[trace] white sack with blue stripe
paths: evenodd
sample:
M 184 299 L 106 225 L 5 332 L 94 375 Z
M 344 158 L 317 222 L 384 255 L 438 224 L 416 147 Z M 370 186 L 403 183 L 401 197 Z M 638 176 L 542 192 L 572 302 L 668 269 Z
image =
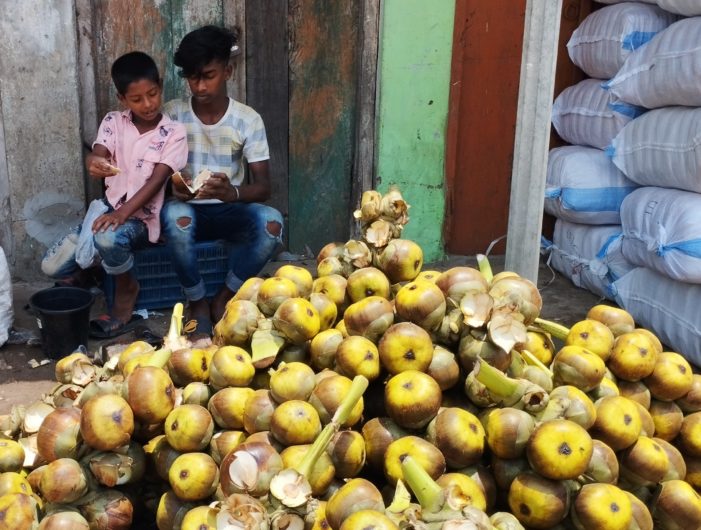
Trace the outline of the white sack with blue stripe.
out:
M 642 186 L 656 186 L 681 189 L 701 193 L 701 108 L 669 107 L 650 111 L 627 124 L 613 141 L 607 152 L 617 167 L 631 180 Z
M 701 20 L 701 16 L 678 21 L 656 35 L 648 44 L 632 53 L 620 70 L 606 85 L 614 96 L 630 104 L 652 109 L 668 106 L 684 106 L 697 107 L 701 106 Z
M 558 219 L 555 224 L 552 244 L 548 245 L 547 239 L 543 241 L 544 248 L 549 254 L 549 263 L 556 270 L 568 278 L 578 287 L 586 289 L 595 294 L 613 300 L 612 283 L 635 268 L 626 260 L 621 251 L 622 230 L 620 225 L 582 225 Z
M 694 16 L 701 15 L 701 1 L 697 0 L 657 0 L 657 4 L 662 8 L 670 12 L 686 16 Z
M 602 81 L 594 79 L 587 79 L 567 88 L 555 99 L 552 109 L 552 122 L 559 136 L 568 143 L 576 145 L 584 145 L 604 149 L 610 145 L 613 139 L 622 129 L 626 124 L 646 111 L 643 107 L 638 107 L 616 100 L 609 91 L 602 86 Z
M 648 43 L 656 34 L 677 20 L 677 16 L 653 5 L 627 2 L 602 8 L 590 13 L 573 33 L 567 44 L 568 53 L 573 63 L 580 67 L 589 77 L 600 79 L 609 79 L 615 76 L 631 53 Z
M 622 172 L 618 170 L 604 151 L 595 148 L 582 146 L 565 146 L 552 149 L 549 154 L 546 181 L 544 208 L 545 212 L 559 219 L 567 220 L 575 223 L 600 225 L 605 224 L 620 224 L 620 207 L 623 200 L 627 195 L 637 188 L 636 184 L 626 178 Z
M 627 260 L 634 264 L 655 270 L 673 279 L 690 283 L 701 283 L 701 194 L 678 190 L 654 187 L 644 187 L 636 190 L 624 200 L 621 209 L 621 222 L 623 230 L 622 251 Z
M 630 0 L 597 0 L 598 3 L 603 4 L 618 4 L 626 2 L 630 2 Z M 639 0 L 639 3 L 643 3 L 655 5 L 657 4 L 657 0 Z
M 617 303 L 631 314 L 638 326 L 647 328 L 654 332 L 662 342 L 672 350 L 681 354 L 689 361 L 697 366 L 701 365 L 701 311 L 698 304 L 701 299 L 701 285 L 676 281 L 651 270 L 640 267 L 632 271 L 613 284 Z

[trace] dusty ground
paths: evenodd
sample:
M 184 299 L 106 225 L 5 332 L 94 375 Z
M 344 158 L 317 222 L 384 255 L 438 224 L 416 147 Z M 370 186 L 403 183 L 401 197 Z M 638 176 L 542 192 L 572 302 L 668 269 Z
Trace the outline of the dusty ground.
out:
M 0 414 L 7 413 L 14 404 L 28 404 L 53 388 L 55 361 L 45 357 L 39 344 L 7 344 L 0 349 Z M 588 292 L 573 286 L 569 280 L 541 264 L 538 283 L 543 297 L 543 316 L 569 325 L 584 317 L 589 308 L 599 302 L 599 298 Z M 33 292 L 52 286 L 49 282 L 18 283 L 14 283 L 14 294 L 15 328 L 29 335 L 39 336 L 36 319 L 23 309 Z M 163 335 L 167 329 L 170 315 L 167 309 L 150 313 L 146 323 L 153 333 Z M 476 267 L 476 260 L 472 257 L 461 256 L 426 265 L 425 269 L 444 270 L 452 266 L 465 265 Z M 104 298 L 98 295 L 90 313 L 94 316 L 103 313 L 105 309 Z M 271 275 L 284 262 L 270 262 L 260 276 Z M 115 341 L 90 341 L 88 345 L 90 352 L 96 352 L 100 347 Z M 503 269 L 503 257 L 496 256 L 491 260 L 495 273 Z M 135 338 L 133 334 L 126 334 L 119 338 L 120 342 L 131 342 Z M 295 263 L 312 269 L 316 266 L 313 260 Z M 31 364 L 47 362 L 35 368 Z

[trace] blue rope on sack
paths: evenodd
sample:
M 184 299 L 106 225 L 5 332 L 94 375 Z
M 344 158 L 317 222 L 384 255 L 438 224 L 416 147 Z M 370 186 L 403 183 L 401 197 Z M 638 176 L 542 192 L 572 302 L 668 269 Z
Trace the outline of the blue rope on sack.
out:
M 613 111 L 624 116 L 634 119 L 645 113 L 647 109 L 637 106 L 624 103 L 612 103 L 608 103 L 608 108 Z
M 622 238 L 622 233 L 621 232 L 614 234 L 609 237 L 596 255 L 596 258 L 601 260 L 605 258 L 608 254 L 609 248 L 614 242 Z
M 568 188 L 562 191 L 561 201 L 564 207 L 570 210 L 582 212 L 607 212 L 620 211 L 621 204 L 625 197 L 634 191 L 638 187 L 629 187 L 607 187 L 583 189 Z
M 650 32 L 634 31 L 624 37 L 621 44 L 623 49 L 629 51 L 633 51 L 642 46 L 651 40 L 658 32 Z
M 672 251 L 678 251 L 688 256 L 701 259 L 701 239 L 695 239 L 686 241 L 673 243 L 665 245 L 666 244 L 658 244 L 656 250 L 656 254 L 661 257 L 663 257 Z
M 547 253 L 551 250 L 553 246 L 553 242 L 552 242 L 545 237 L 545 236 L 541 235 L 541 249 L 543 253 Z

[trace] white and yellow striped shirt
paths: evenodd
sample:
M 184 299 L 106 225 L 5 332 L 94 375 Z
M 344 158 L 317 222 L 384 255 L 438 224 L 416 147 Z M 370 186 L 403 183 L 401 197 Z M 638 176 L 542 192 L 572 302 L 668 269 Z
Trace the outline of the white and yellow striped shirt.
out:
M 231 98 L 227 111 L 218 123 L 210 125 L 202 123 L 192 109 L 190 97 L 168 101 L 164 107 L 164 112 L 173 119 L 183 124 L 187 129 L 188 155 L 186 170 L 193 178 L 205 169 L 226 174 L 234 186 L 242 184 L 244 177 L 243 157 L 250 163 L 269 160 L 269 149 L 263 120 L 255 110 Z

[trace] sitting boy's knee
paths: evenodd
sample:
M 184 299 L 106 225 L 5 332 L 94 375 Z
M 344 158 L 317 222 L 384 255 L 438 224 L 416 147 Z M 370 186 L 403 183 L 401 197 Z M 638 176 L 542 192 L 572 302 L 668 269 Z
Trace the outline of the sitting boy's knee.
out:
M 116 242 L 115 232 L 111 230 L 108 230 L 104 232 L 98 232 L 94 234 L 94 243 L 98 250 L 103 251 L 111 249 L 115 246 Z
M 280 223 L 276 221 L 268 221 L 266 225 L 266 229 L 268 233 L 272 236 L 277 237 L 279 237 L 281 233 L 282 227 L 281 223 Z
M 183 229 L 187 229 L 190 228 L 192 222 L 192 218 L 188 216 L 181 216 L 176 219 L 176 224 L 179 228 Z

